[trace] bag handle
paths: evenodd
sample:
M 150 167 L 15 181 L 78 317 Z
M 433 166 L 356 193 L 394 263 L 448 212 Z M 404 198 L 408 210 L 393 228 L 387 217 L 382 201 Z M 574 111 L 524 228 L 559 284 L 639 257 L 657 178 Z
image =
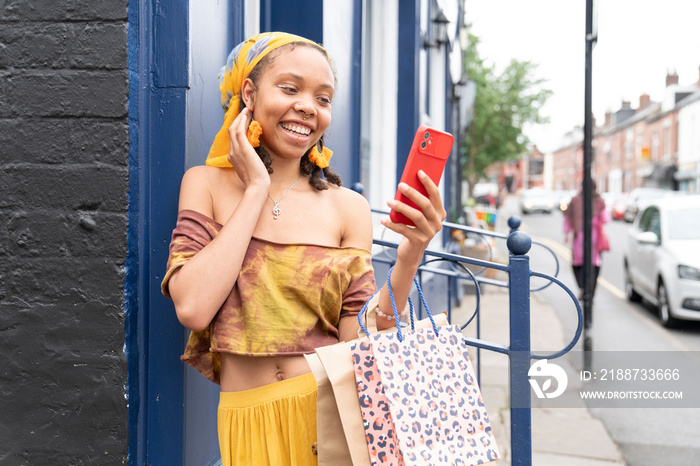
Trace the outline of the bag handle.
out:
M 394 296 L 390 278 L 394 267 L 391 267 L 388 272 L 387 279 L 387 286 L 396 324 L 398 341 L 403 341 L 403 335 L 401 329 L 400 320 Z M 439 331 L 427 304 L 422 290 L 416 277 L 414 276 L 413 280 L 418 292 L 422 303 L 426 310 L 435 334 L 439 336 Z M 358 321 L 360 326 L 367 336 L 369 333 L 362 321 L 362 318 L 371 300 L 380 291 L 376 291 L 372 296 L 365 304 L 358 315 Z M 413 309 L 413 305 L 410 295 L 408 298 L 411 329 L 415 331 L 415 322 Z

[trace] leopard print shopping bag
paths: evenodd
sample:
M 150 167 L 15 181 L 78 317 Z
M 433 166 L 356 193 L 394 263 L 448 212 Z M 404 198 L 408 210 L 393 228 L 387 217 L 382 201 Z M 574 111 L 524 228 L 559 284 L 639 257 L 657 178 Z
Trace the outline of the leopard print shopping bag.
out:
M 394 424 L 401 456 L 406 465 L 462 465 L 487 463 L 499 459 L 499 453 L 462 333 L 457 325 L 370 335 L 369 339 L 384 394 L 389 406 L 390 417 Z

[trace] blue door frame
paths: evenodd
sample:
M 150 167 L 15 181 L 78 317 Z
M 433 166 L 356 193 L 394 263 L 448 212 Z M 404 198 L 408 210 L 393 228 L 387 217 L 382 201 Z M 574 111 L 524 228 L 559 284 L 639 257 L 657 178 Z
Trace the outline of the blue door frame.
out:
M 188 85 L 188 0 L 142 0 L 129 3 L 129 130 L 130 138 L 129 161 L 129 247 L 125 278 L 126 350 L 129 367 L 127 392 L 129 403 L 129 465 L 168 464 L 176 465 L 182 462 L 183 365 L 178 361 L 184 342 L 183 330 L 172 310 L 172 304 L 161 294 L 159 283 L 163 275 L 173 223 L 164 219 L 175 219 L 177 212 L 179 184 L 184 172 L 186 90 Z

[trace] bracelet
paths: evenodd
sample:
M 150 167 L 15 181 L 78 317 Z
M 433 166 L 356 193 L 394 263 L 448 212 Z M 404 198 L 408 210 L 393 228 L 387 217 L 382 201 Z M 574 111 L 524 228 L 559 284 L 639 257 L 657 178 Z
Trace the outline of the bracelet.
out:
M 376 315 L 383 318 L 387 320 L 395 320 L 395 316 L 392 312 L 392 314 L 386 314 L 381 311 L 378 306 L 375 309 Z M 405 309 L 400 313 L 398 314 L 399 318 L 400 319 L 404 317 L 407 313 L 409 309 Z

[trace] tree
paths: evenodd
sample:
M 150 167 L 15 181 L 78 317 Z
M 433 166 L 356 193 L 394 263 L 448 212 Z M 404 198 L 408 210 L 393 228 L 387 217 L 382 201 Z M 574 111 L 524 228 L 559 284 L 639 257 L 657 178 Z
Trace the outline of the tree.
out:
M 539 114 L 542 107 L 552 92 L 542 87 L 545 80 L 535 77 L 536 64 L 526 61 L 512 60 L 499 76 L 480 56 L 478 50 L 479 39 L 470 33 L 468 47 L 465 53 L 465 65 L 467 77 L 475 83 L 476 93 L 473 110 L 473 118 L 467 131 L 462 154 L 463 175 L 469 183 L 469 197 L 472 197 L 474 184 L 485 176 L 487 168 L 496 162 L 516 159 L 522 155 L 530 142 L 523 132 L 524 125 L 546 123 L 548 119 Z

